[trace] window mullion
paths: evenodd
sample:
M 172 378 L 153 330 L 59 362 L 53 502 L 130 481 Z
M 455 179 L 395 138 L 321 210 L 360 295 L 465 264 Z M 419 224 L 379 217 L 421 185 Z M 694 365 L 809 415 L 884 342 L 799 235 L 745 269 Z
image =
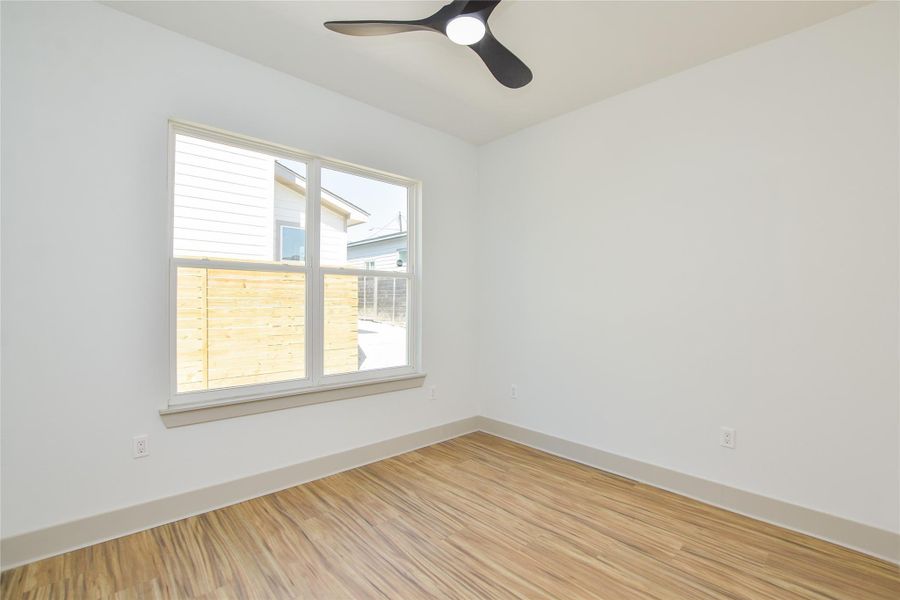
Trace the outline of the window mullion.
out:
M 308 165 L 307 187 L 308 186 L 306 218 L 306 257 L 309 268 L 309 278 L 307 282 L 307 311 L 306 315 L 307 347 L 307 368 L 312 385 L 317 385 L 320 381 L 323 373 L 324 349 L 324 305 L 320 264 L 321 214 L 321 162 L 314 158 Z
M 171 260 L 176 268 L 180 267 L 199 268 L 214 270 L 237 270 L 261 272 L 306 272 L 308 267 L 300 265 L 293 265 L 274 263 L 268 263 L 248 261 L 201 259 L 175 257 Z
M 325 274 L 343 275 L 352 276 L 360 276 L 412 279 L 414 274 L 406 271 L 393 271 L 369 269 L 359 269 L 335 267 L 320 267 L 320 273 Z

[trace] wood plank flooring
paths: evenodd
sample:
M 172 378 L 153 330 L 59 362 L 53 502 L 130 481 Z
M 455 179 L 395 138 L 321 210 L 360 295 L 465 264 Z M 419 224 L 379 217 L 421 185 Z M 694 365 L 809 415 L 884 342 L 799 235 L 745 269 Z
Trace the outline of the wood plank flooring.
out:
M 899 567 L 846 549 L 480 433 L 475 433 L 267 496 L 14 569 L 2 574 L 2 598 L 218 599 L 223 598 L 409 598 L 702 599 L 900 599 Z

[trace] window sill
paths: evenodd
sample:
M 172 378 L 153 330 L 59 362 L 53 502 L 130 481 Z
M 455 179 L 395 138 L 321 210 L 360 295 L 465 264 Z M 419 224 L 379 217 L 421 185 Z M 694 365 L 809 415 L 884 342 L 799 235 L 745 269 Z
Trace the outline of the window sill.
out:
M 212 404 L 173 406 L 159 411 L 162 419 L 167 428 L 176 427 L 308 405 L 422 387 L 426 373 L 415 373 L 406 375 L 362 382 L 343 383 L 309 390 L 287 392 L 281 395 L 261 399 L 237 400 Z

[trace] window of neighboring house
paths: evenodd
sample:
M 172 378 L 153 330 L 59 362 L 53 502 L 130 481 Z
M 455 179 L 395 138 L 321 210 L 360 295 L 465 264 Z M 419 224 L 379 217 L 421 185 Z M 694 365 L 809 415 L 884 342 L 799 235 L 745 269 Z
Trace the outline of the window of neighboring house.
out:
M 278 243 L 279 253 L 276 258 L 277 261 L 288 261 L 302 263 L 305 257 L 305 232 L 301 227 L 287 224 L 282 221 L 277 222 L 279 239 Z
M 418 186 L 415 182 L 362 169 L 339 166 L 301 152 L 195 126 L 172 123 L 172 326 L 173 366 L 171 406 L 276 397 L 347 384 L 360 384 L 417 373 L 418 338 L 414 335 L 418 272 L 410 262 L 379 273 L 375 261 L 354 258 L 388 232 L 413 241 Z

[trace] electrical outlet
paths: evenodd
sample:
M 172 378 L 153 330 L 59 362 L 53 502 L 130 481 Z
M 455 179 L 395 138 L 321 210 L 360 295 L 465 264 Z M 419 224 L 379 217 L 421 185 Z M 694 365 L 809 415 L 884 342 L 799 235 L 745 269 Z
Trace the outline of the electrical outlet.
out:
M 518 388 L 516 384 L 511 384 L 511 389 L 510 396 L 512 400 L 518 399 Z
M 720 445 L 727 448 L 731 449 L 735 449 L 735 430 L 732 428 L 722 426 L 720 430 Z
M 133 437 L 133 458 L 141 458 L 149 455 L 149 446 L 148 437 L 146 434 Z
M 437 387 L 438 386 L 434 385 L 430 387 L 430 399 L 432 400 L 436 400 L 437 398 Z

